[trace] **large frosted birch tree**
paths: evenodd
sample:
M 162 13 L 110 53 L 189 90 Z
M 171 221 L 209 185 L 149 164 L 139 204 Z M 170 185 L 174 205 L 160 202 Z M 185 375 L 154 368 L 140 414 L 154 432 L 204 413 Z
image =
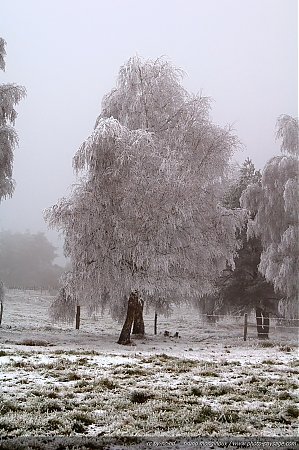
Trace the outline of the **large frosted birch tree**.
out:
M 143 301 L 154 302 L 185 301 L 211 291 L 215 280 L 227 264 L 232 264 L 236 246 L 235 232 L 242 222 L 239 211 L 232 211 L 220 205 L 223 183 L 231 155 L 238 146 L 238 141 L 229 128 L 222 128 L 212 123 L 209 117 L 210 99 L 188 93 L 181 84 L 182 72 L 163 59 L 144 61 L 134 56 L 120 70 L 116 88 L 103 98 L 102 109 L 93 132 L 74 156 L 73 163 L 78 179 L 69 198 L 65 198 L 46 211 L 45 216 L 50 225 L 63 231 L 65 236 L 65 252 L 72 260 L 72 271 L 66 277 L 64 298 L 78 298 L 92 308 L 107 305 L 112 314 L 123 310 L 124 302 L 128 302 L 128 312 L 119 343 L 128 345 L 133 322 L 135 333 L 144 334 L 142 311 Z
M 249 235 L 256 235 L 261 239 L 262 249 L 259 271 L 269 282 L 273 283 L 275 290 L 286 298 L 284 304 L 289 306 L 288 311 L 290 315 L 298 315 L 298 241 L 298 229 L 299 223 L 298 219 L 299 205 L 298 178 L 298 119 L 283 114 L 277 121 L 277 138 L 282 140 L 281 149 L 282 155 L 271 158 L 264 168 L 260 185 L 254 184 L 248 187 L 241 199 L 242 205 L 252 212 L 254 218 L 248 222 Z
M 13 126 L 17 117 L 17 113 L 15 107 L 26 94 L 25 88 L 12 83 L 7 84 L 0 84 L 0 201 L 4 198 L 11 196 L 14 190 L 14 180 L 12 179 L 13 159 L 13 152 L 18 143 L 18 136 Z M 6 43 L 4 39 L 0 37 L 0 69 L 4 71 L 5 69 L 5 57 L 6 53 L 5 49 Z

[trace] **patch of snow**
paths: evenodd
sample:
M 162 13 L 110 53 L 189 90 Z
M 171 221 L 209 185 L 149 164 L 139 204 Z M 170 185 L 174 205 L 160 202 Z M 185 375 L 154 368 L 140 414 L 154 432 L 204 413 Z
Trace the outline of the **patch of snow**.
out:
M 104 367 L 113 365 L 117 365 L 130 364 L 137 363 L 139 360 L 135 358 L 125 356 L 115 355 L 97 355 L 92 358 L 90 362 L 99 366 Z

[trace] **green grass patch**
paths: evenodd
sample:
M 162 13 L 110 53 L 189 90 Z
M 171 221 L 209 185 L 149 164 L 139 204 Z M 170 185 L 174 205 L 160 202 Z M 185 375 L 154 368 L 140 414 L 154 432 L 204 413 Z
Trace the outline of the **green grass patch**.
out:
M 273 365 L 277 364 L 277 362 L 270 359 L 265 359 L 267 360 L 263 360 L 262 363 L 262 364 Z
M 7 400 L 2 398 L 1 400 L 0 398 L 0 415 L 2 416 L 12 412 L 20 411 L 22 409 L 20 405 L 15 401 Z
M 99 378 L 95 380 L 91 380 L 89 381 L 85 379 L 85 376 L 84 378 L 77 382 L 75 386 L 74 387 L 74 392 L 77 393 L 83 392 L 94 393 L 99 393 L 111 390 L 115 390 L 120 386 L 115 382 L 108 378 Z
M 218 422 L 225 423 L 235 423 L 239 421 L 239 414 L 237 411 L 229 409 L 227 409 L 220 413 L 220 414 L 217 419 Z
M 278 399 L 281 400 L 288 400 L 292 399 L 292 395 L 288 392 L 287 391 L 283 391 L 278 394 Z
M 134 376 L 138 377 L 141 376 L 145 376 L 149 373 L 147 371 L 141 368 L 137 367 L 128 367 L 124 368 L 118 367 L 120 368 L 115 369 L 113 373 L 116 374 L 121 374 L 129 376 Z
M 21 368 L 25 368 L 30 367 L 30 363 L 25 360 L 20 360 L 18 361 L 12 361 L 11 364 L 12 367 Z
M 281 352 L 290 353 L 295 349 L 291 346 L 286 344 L 281 345 L 279 347 L 279 349 Z
M 194 420 L 194 423 L 197 424 L 205 422 L 210 420 L 214 420 L 217 416 L 218 415 L 216 411 L 209 405 L 205 405 L 200 408 L 200 409 L 196 414 L 193 420 Z
M 133 403 L 137 403 L 141 404 L 146 402 L 154 398 L 154 394 L 148 391 L 138 390 L 134 390 L 130 395 L 130 401 Z
M 258 344 L 259 347 L 264 348 L 272 348 L 276 346 L 276 344 L 270 341 L 260 341 Z
M 203 389 L 201 388 L 202 387 L 192 386 L 190 390 L 190 394 L 192 395 L 201 397 L 203 394 Z
M 217 372 L 210 370 L 204 370 L 200 372 L 200 376 L 207 377 L 219 377 L 219 374 Z
M 64 408 L 63 404 L 55 399 L 50 399 L 52 398 L 42 401 L 39 407 L 40 412 L 43 413 L 48 413 L 53 412 L 62 411 Z
M 297 419 L 299 416 L 299 410 L 297 406 L 293 405 L 289 405 L 286 409 L 286 414 L 291 417 Z
M 116 389 L 117 388 L 117 384 L 111 380 L 107 378 L 103 378 L 98 381 L 98 384 L 104 388 L 110 390 Z
M 43 340 L 33 339 L 25 339 L 16 343 L 17 345 L 32 346 L 38 346 L 47 347 L 53 345 L 48 342 Z
M 72 371 L 71 371 L 64 374 L 60 374 L 59 379 L 59 381 L 64 382 L 76 381 L 81 380 L 81 379 L 83 375 L 80 375 L 79 373 Z
M 100 353 L 94 350 L 68 350 L 58 349 L 54 351 L 53 354 L 58 355 L 65 355 L 63 356 L 72 355 L 77 356 L 86 355 L 95 356 L 100 355 Z
M 235 390 L 236 389 L 231 386 L 225 385 L 209 385 L 205 390 L 206 395 L 213 396 L 221 396 L 229 394 Z

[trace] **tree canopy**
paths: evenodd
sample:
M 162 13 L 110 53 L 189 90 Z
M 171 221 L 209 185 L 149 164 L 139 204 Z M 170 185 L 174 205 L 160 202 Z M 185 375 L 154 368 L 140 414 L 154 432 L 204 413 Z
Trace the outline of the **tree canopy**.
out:
M 247 158 L 239 169 L 237 179 L 232 182 L 224 196 L 224 200 L 223 202 L 226 207 L 234 209 L 241 207 L 240 203 L 240 199 L 242 194 L 246 189 L 250 185 L 255 183 L 259 184 L 261 180 L 261 174 L 260 170 L 256 170 L 254 165 L 251 159 Z
M 12 195 L 14 188 L 14 182 L 12 178 L 13 160 L 13 152 L 18 143 L 18 136 L 13 126 L 17 117 L 17 113 L 15 107 L 19 102 L 26 95 L 26 91 L 24 87 L 13 84 L 1 84 L 0 87 L 0 201 L 4 198 Z M 0 69 L 5 71 L 5 57 L 6 53 L 5 48 L 6 43 L 3 38 L 0 38 Z
M 72 272 L 68 277 L 68 290 L 79 296 L 81 301 L 94 306 L 108 304 L 110 310 L 120 310 L 124 300 L 135 290 L 152 302 L 162 298 L 173 301 L 195 297 L 211 291 L 214 287 L 214 281 L 227 264 L 234 264 L 233 259 L 237 244 L 235 237 L 236 228 L 242 225 L 241 211 L 234 211 L 221 206 L 222 187 L 231 156 L 240 143 L 229 127 L 222 128 L 212 123 L 209 117 L 210 102 L 208 98 L 189 94 L 181 84 L 182 72 L 163 59 L 144 61 L 134 56 L 120 70 L 116 88 L 103 98 L 101 115 L 97 119 L 93 133 L 82 145 L 75 155 L 73 161 L 75 171 L 81 175 L 69 198 L 65 198 L 46 211 L 45 216 L 50 225 L 63 231 L 65 236 L 65 252 L 72 260 Z
M 272 284 L 268 282 L 258 270 L 262 249 L 261 241 L 259 237 L 253 236 L 247 237 L 247 217 L 243 229 L 239 231 L 238 236 L 240 242 L 240 246 L 235 257 L 235 268 L 227 267 L 216 282 L 217 289 L 216 293 L 203 299 L 204 301 L 198 305 L 200 309 L 209 314 L 225 314 L 233 311 L 239 313 L 244 312 L 248 312 L 256 308 L 261 308 L 276 313 L 279 298 L 275 295 Z M 250 185 L 255 184 L 260 185 L 262 176 L 259 170 L 256 170 L 254 165 L 251 159 L 247 158 L 239 170 L 238 177 L 230 186 L 224 197 L 224 205 L 233 209 L 240 207 L 240 199 L 243 193 Z
M 263 249 L 259 269 L 266 279 L 273 284 L 276 290 L 282 293 L 286 298 L 298 299 L 298 208 L 299 204 L 298 181 L 298 120 L 285 115 L 279 118 L 277 124 L 277 138 L 282 139 L 281 151 L 282 155 L 271 158 L 264 168 L 260 185 L 254 184 L 245 191 L 241 199 L 241 204 L 253 213 L 253 217 L 249 222 L 248 230 L 250 235 L 255 235 L 260 237 Z

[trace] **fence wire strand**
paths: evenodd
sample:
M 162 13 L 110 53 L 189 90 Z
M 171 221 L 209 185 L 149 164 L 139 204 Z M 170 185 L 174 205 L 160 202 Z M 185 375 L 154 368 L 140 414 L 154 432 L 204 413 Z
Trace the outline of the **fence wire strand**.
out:
M 234 315 L 226 314 L 228 315 L 222 314 L 197 314 L 201 317 L 207 317 L 212 318 L 217 317 L 230 318 L 235 318 L 244 319 L 244 315 Z M 274 320 L 283 321 L 281 320 L 288 321 L 297 321 L 299 324 L 299 318 L 297 319 L 290 319 L 279 317 L 269 317 L 269 320 Z M 263 319 L 266 317 L 258 316 L 257 319 Z

